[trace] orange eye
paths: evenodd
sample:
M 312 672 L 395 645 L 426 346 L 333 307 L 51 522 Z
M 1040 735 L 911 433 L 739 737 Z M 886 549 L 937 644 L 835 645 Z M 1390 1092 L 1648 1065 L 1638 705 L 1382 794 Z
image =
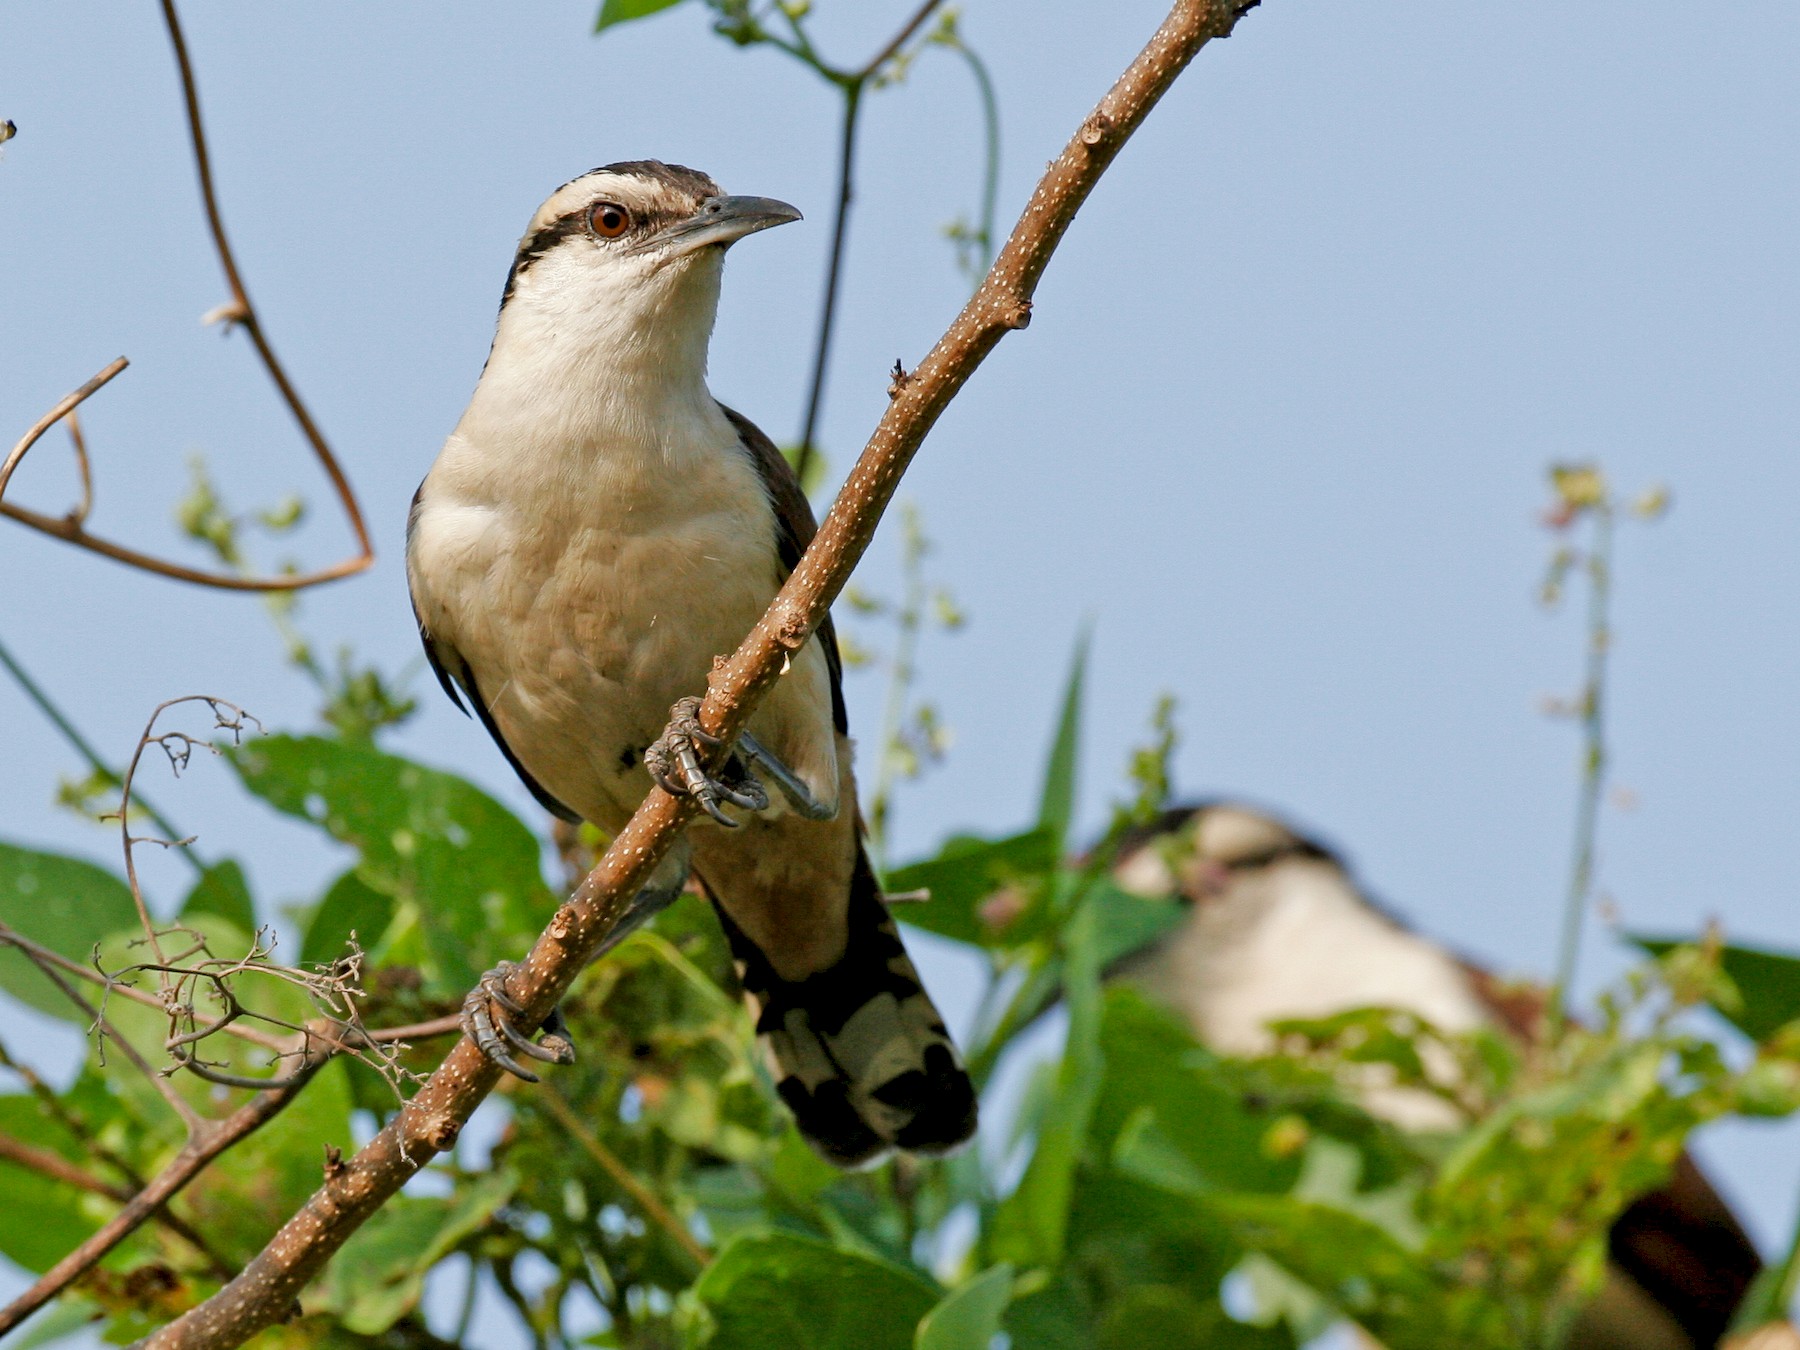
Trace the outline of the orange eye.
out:
M 591 209 L 589 220 L 593 233 L 605 239 L 618 238 L 628 230 L 632 220 L 626 209 L 616 203 L 602 202 Z

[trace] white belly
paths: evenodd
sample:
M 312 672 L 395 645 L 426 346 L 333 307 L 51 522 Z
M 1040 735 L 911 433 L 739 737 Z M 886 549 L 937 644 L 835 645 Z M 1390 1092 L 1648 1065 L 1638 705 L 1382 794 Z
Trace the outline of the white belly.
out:
M 688 461 L 678 474 L 640 455 L 596 456 L 582 472 L 533 483 L 483 464 L 454 438 L 425 484 L 408 551 L 414 594 L 427 630 L 462 655 L 512 752 L 551 794 L 600 824 L 616 829 L 649 789 L 641 752 L 661 731 L 675 699 L 704 692 L 713 657 L 733 650 L 761 615 L 781 584 L 772 513 L 754 468 L 734 445 Z

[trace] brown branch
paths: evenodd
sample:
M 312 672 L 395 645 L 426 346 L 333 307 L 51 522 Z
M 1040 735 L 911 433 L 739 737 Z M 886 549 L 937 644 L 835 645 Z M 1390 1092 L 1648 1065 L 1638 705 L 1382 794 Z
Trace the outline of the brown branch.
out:
M 124 1203 L 134 1200 L 134 1192 L 129 1188 L 108 1182 L 88 1172 L 51 1150 L 42 1148 L 0 1133 L 0 1159 L 35 1172 L 52 1180 Z M 197 1251 L 207 1262 L 214 1274 L 220 1278 L 229 1278 L 233 1271 L 191 1226 L 164 1207 L 152 1216 Z
M 1169 17 L 1048 169 L 979 291 L 893 399 L 817 536 L 762 620 L 730 659 L 717 663 L 700 717 L 709 732 L 734 738 L 786 663 L 822 619 L 865 549 L 906 467 L 937 418 L 1004 334 L 1027 325 L 1034 287 L 1071 221 L 1121 146 L 1206 41 L 1227 35 L 1256 0 L 1178 0 Z M 474 1109 L 496 1084 L 501 1071 L 466 1039 L 459 1041 L 425 1085 L 363 1149 L 341 1166 L 228 1286 L 143 1341 L 144 1350 L 208 1350 L 236 1346 L 277 1321 L 348 1237 L 436 1153 L 451 1147 Z M 676 798 L 654 788 L 577 891 L 560 909 L 508 982 L 507 993 L 527 1010 L 522 1025 L 532 1027 L 560 1000 L 694 812 L 690 798 Z
M 185 109 L 207 223 L 232 296 L 231 319 L 245 329 L 270 377 L 331 482 L 357 539 L 362 568 L 373 562 L 373 549 L 358 501 L 332 451 L 291 382 L 266 337 L 260 319 L 250 299 L 226 235 L 212 177 L 209 151 L 199 104 L 197 84 L 173 0 L 162 0 L 161 7 L 181 80 Z
M 858 71 L 855 78 L 862 80 L 873 78 L 887 62 L 897 55 L 901 48 L 940 5 L 943 0 L 926 0 L 898 32 Z
M 0 1042 L 0 1067 L 5 1067 L 20 1077 L 43 1111 L 81 1143 L 90 1155 L 109 1166 L 129 1183 L 129 1190 L 141 1189 L 145 1183 L 143 1177 L 127 1160 L 100 1141 L 84 1119 L 67 1106 L 29 1064 L 16 1060 L 4 1044 Z
M 630 1170 L 575 1113 L 557 1087 L 547 1088 L 538 1099 L 556 1119 L 618 1186 L 627 1193 L 648 1218 L 664 1231 L 701 1268 L 710 1263 L 713 1254 L 668 1207 L 659 1196 Z
M 156 575 L 211 588 L 255 592 L 293 592 L 367 571 L 374 561 L 373 548 L 359 502 L 338 461 L 271 346 L 248 294 L 225 231 L 212 175 L 209 150 L 201 115 L 196 80 L 173 0 L 162 0 L 162 12 L 182 85 L 184 107 L 208 229 L 232 298 L 214 313 L 247 331 L 258 357 L 326 475 L 350 525 L 358 550 L 354 557 L 312 572 L 289 575 L 249 576 L 193 568 L 149 554 L 89 532 L 85 526 L 93 495 L 86 451 L 77 423 L 70 424 L 83 488 L 79 503 L 60 518 L 3 500 L 6 485 L 20 461 L 42 434 L 127 366 L 123 356 L 54 407 L 20 441 L 0 468 L 0 515 L 62 541 Z
M 93 1266 L 159 1211 L 213 1160 L 276 1116 L 303 1087 L 309 1075 L 328 1059 L 328 1052 L 322 1048 L 308 1059 L 308 1075 L 289 1087 L 262 1093 L 222 1120 L 203 1120 L 190 1129 L 190 1137 L 173 1160 L 98 1231 L 39 1278 L 29 1289 L 0 1311 L 0 1337 L 8 1333 Z

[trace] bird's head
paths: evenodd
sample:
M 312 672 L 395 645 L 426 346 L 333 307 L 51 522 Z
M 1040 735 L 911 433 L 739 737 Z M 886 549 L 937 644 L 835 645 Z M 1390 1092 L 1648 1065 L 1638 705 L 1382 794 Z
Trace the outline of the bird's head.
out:
M 651 160 L 605 165 L 563 185 L 537 210 L 516 254 L 502 303 L 502 323 L 510 313 L 527 314 L 563 337 L 611 335 L 626 345 L 650 337 L 663 348 L 696 338 L 703 348 L 715 317 L 723 253 L 732 243 L 752 233 L 801 219 L 798 209 L 771 198 L 726 195 L 707 174 Z

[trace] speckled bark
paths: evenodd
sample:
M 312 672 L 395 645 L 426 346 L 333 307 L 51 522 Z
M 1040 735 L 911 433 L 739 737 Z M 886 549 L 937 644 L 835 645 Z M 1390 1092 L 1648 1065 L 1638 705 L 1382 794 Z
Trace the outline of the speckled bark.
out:
M 732 657 L 717 662 L 701 714 L 702 724 L 723 737 L 735 736 L 795 652 L 823 618 L 867 546 L 899 480 L 937 418 L 1004 334 L 1028 325 L 1034 288 L 1066 229 L 1111 160 L 1203 44 L 1226 35 L 1258 0 L 1180 0 L 1150 41 L 1050 165 L 987 277 L 950 328 L 915 370 L 894 382 L 891 402 L 814 541 L 763 618 Z M 436 1152 L 447 1148 L 501 1074 L 470 1043 L 461 1040 L 420 1092 L 369 1145 L 339 1167 L 242 1273 L 215 1296 L 139 1344 L 150 1350 L 212 1350 L 235 1346 L 289 1314 L 300 1292 L 359 1225 L 397 1191 Z M 562 906 L 507 985 L 533 1024 L 557 1004 L 693 812 L 692 804 L 656 789 L 649 796 L 573 896 Z

